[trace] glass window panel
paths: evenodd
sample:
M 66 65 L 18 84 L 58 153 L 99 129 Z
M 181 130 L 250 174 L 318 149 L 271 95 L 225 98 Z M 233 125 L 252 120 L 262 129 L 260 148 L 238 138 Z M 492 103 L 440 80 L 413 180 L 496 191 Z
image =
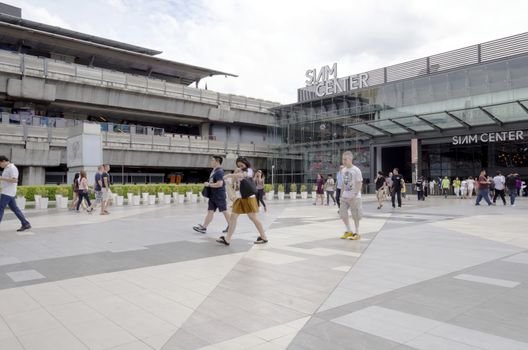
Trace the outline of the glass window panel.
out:
M 402 84 L 403 100 L 403 105 L 409 105 L 416 104 L 416 91 L 414 88 L 412 79 L 408 81 L 404 81 Z
M 380 136 L 385 134 L 380 131 L 376 130 L 376 129 L 369 126 L 365 124 L 355 124 L 350 126 L 348 126 L 352 128 L 368 134 L 371 135 L 376 136 Z
M 458 97 L 467 96 L 468 91 L 467 86 L 467 78 L 465 69 L 460 71 L 449 73 L 448 75 L 449 93 L 450 97 Z
M 507 62 L 499 62 L 487 65 L 486 68 L 488 75 L 489 86 L 492 91 L 500 90 L 509 88 L 508 71 Z
M 435 114 L 425 115 L 420 115 L 420 117 L 434 124 L 443 129 L 456 128 L 463 127 L 463 125 L 462 125 L 452 118 L 445 113 L 439 113 Z
M 432 96 L 435 101 L 438 100 L 443 100 L 448 98 L 448 90 L 447 75 L 445 74 L 438 74 L 440 75 L 435 75 L 430 77 L 430 80 Z
M 516 103 L 510 103 L 508 104 L 489 107 L 485 107 L 486 111 L 487 110 L 497 118 L 503 122 L 510 122 L 524 120 L 528 120 L 528 114 Z
M 411 117 L 397 118 L 397 122 L 410 128 L 416 131 L 430 131 L 435 129 L 433 128 L 425 122 L 413 116 Z
M 459 111 L 450 112 L 467 123 L 472 126 L 479 125 L 485 125 L 494 124 L 494 121 L 491 119 L 483 112 L 479 109 L 473 108 L 475 109 L 471 109 Z
M 424 103 L 432 101 L 432 97 L 430 81 L 429 77 L 424 78 L 414 79 L 414 88 L 416 91 L 417 103 Z
M 400 134 L 406 133 L 410 132 L 408 131 L 388 120 L 380 120 L 374 122 L 368 123 L 391 133 Z
M 522 57 L 514 59 L 508 61 L 508 68 L 509 68 L 512 85 L 515 88 L 528 86 L 528 57 Z
M 476 67 L 468 70 L 468 78 L 470 93 L 473 94 L 477 94 L 484 93 L 488 91 L 487 80 L 487 73 L 485 67 Z

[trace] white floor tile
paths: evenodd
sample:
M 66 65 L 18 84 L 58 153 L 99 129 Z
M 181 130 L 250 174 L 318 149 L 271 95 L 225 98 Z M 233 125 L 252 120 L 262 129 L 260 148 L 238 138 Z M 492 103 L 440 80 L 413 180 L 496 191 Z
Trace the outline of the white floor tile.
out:
M 63 327 L 55 329 L 29 334 L 19 337 L 20 342 L 21 342 L 26 350 L 87 350 L 88 348 Z
M 73 323 L 66 325 L 69 330 L 92 350 L 101 350 L 136 341 L 137 339 L 127 332 L 110 321 L 105 319 L 100 319 L 98 320 L 89 321 L 78 323 Z
M 510 288 L 514 288 L 520 284 L 520 282 L 506 280 L 500 279 L 490 278 L 476 275 L 466 274 L 462 274 L 454 276 L 454 278 L 462 280 L 480 283 L 494 285 L 502 287 Z
M 37 309 L 35 310 L 27 311 L 15 314 L 5 316 L 4 319 L 10 328 L 17 337 L 25 334 L 32 333 L 55 328 L 61 328 L 62 326 L 49 312 L 43 309 Z

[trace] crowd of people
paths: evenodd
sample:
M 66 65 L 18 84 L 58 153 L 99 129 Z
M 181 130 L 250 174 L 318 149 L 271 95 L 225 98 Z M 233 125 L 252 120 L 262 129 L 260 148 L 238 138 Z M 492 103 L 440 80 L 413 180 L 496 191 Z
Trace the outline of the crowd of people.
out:
M 109 172 L 111 167 L 107 164 L 105 165 L 99 165 L 94 177 L 94 184 L 93 188 L 95 193 L 95 201 L 91 202 L 89 194 L 90 194 L 90 190 L 88 178 L 85 170 L 75 174 L 72 185 L 73 199 L 69 210 L 74 210 L 79 213 L 81 206 L 88 213 L 93 213 L 96 207 L 100 205 L 100 215 L 109 215 L 108 207 L 111 203 L 112 199 L 110 185 L 111 185 Z

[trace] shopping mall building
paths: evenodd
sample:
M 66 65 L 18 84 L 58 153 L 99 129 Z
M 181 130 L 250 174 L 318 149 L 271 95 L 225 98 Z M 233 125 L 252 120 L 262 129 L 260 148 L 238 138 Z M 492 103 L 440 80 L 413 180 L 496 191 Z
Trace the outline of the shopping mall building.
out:
M 370 183 L 380 170 L 386 173 L 398 166 L 408 182 L 418 174 L 428 177 L 449 176 L 476 176 L 483 168 L 493 173 L 498 170 L 505 172 L 516 171 L 523 177 L 528 177 L 528 32 L 353 75 L 338 77 L 336 64 L 306 71 L 306 86 L 298 89 L 298 102 L 273 108 L 277 118 L 276 124 L 268 128 L 269 139 L 278 138 L 283 144 L 269 162 L 268 169 L 273 168 L 277 183 L 312 183 L 317 173 L 328 174 L 337 172 L 341 155 L 346 150 L 353 151 L 356 163 Z

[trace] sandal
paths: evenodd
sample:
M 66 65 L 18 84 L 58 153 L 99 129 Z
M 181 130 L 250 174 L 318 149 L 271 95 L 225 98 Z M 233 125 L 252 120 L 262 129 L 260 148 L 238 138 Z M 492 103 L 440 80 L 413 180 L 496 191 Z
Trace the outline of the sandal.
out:
M 268 243 L 268 240 L 261 239 L 263 238 L 259 236 L 255 242 L 254 240 L 254 244 L 263 244 Z
M 217 242 L 225 245 L 228 246 L 230 245 L 230 243 L 226 241 L 225 237 L 223 236 L 219 237 L 216 241 Z

